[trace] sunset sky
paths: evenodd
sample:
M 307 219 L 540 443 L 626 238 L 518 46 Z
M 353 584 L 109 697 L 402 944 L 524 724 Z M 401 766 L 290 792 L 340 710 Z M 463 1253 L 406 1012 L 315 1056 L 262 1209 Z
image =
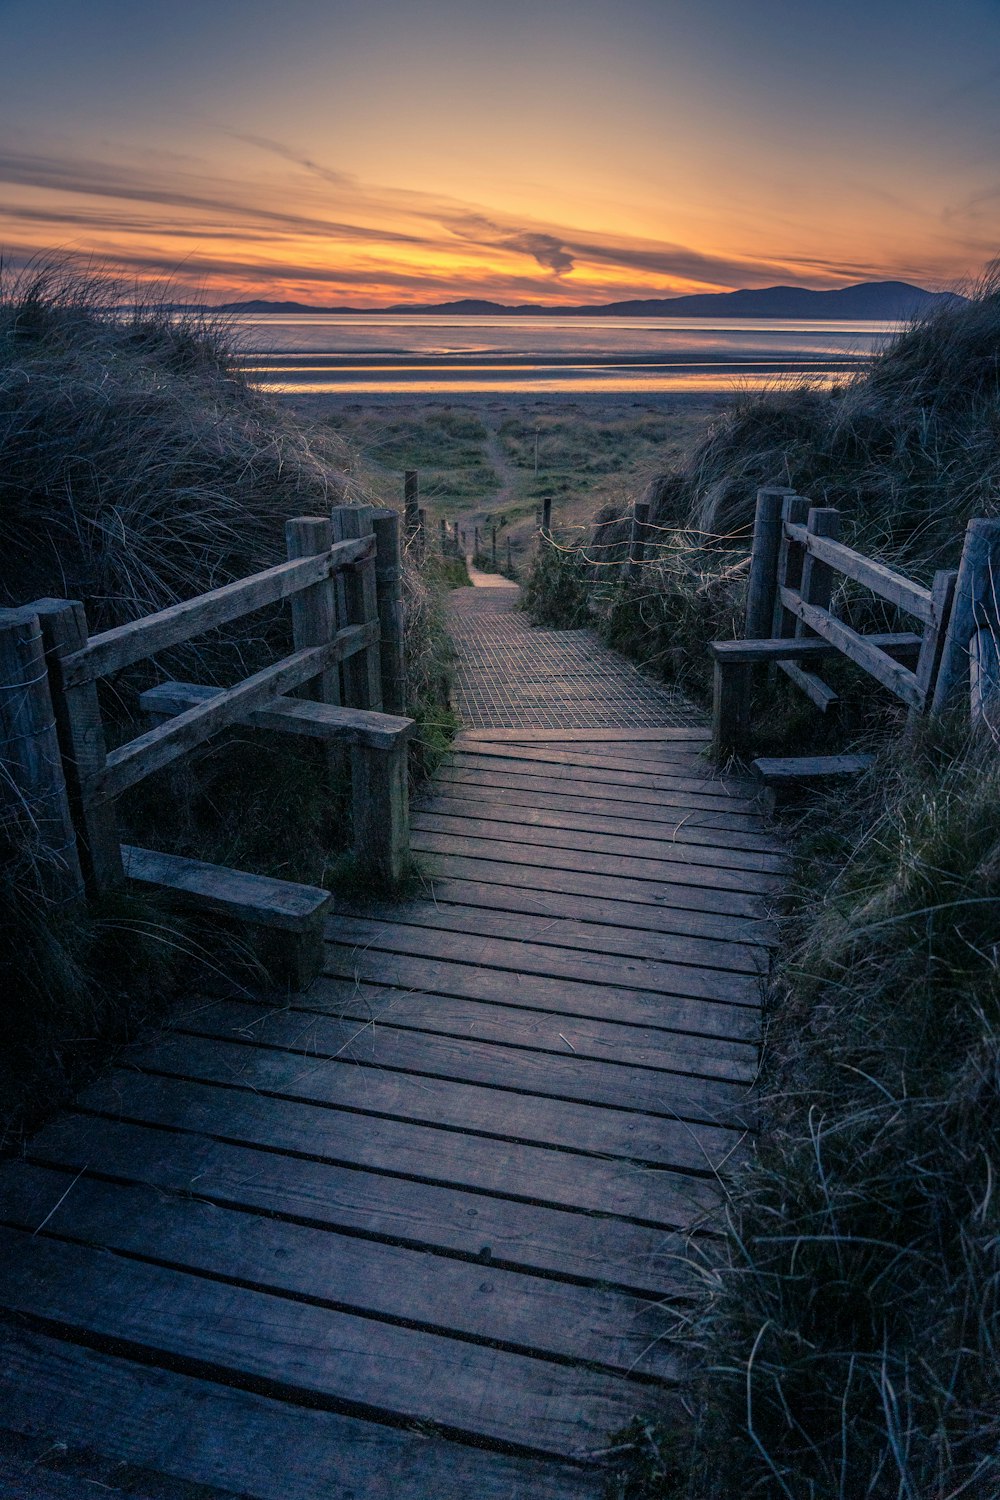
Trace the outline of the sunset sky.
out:
M 461 296 L 572 304 L 790 282 L 825 289 L 861 280 L 899 278 L 935 288 L 954 285 L 1000 252 L 1000 4 L 995 0 L 604 0 L 363 0 L 0 0 L 0 249 L 11 264 L 52 249 L 115 264 L 141 279 L 170 277 L 182 292 L 217 299 L 259 297 L 372 307 Z

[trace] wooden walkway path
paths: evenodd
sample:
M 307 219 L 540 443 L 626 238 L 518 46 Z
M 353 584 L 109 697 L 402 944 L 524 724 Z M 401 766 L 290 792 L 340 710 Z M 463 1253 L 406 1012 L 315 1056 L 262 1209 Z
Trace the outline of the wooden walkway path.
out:
M 769 911 L 782 886 L 782 857 L 748 789 L 713 775 L 701 757 L 708 731 L 692 712 L 670 728 L 469 728 L 413 816 L 413 845 L 425 875 L 418 900 L 339 907 L 330 924 L 324 977 L 286 1003 L 200 1002 L 32 1141 L 25 1159 L 0 1172 L 1 1307 L 18 1316 L 0 1323 L 0 1400 L 6 1426 L 262 1500 L 564 1499 L 600 1494 L 600 1454 L 634 1413 L 669 1411 L 677 1370 L 667 1331 L 686 1231 L 710 1233 L 719 1171 L 742 1142 L 744 1098 L 756 1068 L 761 976 L 773 935 Z M 591 667 L 612 675 L 624 666 L 596 652 Z

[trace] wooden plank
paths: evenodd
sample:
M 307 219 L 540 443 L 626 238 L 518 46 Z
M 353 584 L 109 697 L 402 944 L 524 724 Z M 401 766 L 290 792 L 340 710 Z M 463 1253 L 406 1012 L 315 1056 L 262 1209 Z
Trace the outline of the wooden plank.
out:
M 32 1233 L 61 1198 L 65 1199 L 46 1222 L 46 1234 L 200 1273 L 348 1313 L 358 1313 L 449 1338 L 456 1336 L 516 1353 L 583 1362 L 623 1374 L 638 1373 L 668 1382 L 677 1378 L 677 1361 L 666 1338 L 665 1310 L 621 1292 L 574 1285 L 496 1266 L 470 1263 L 435 1253 L 337 1233 L 335 1229 L 287 1222 L 257 1212 L 233 1211 L 144 1184 L 101 1181 L 68 1169 L 16 1162 L 0 1176 L 0 1220 Z
M 428 828 L 426 814 L 415 819 L 410 843 L 414 851 L 453 853 L 475 858 L 498 859 L 615 877 L 616 871 L 622 879 L 669 883 L 672 889 L 686 886 L 698 891 L 704 910 L 729 911 L 739 915 L 766 915 L 759 898 L 768 894 L 777 894 L 782 888 L 781 877 L 773 874 L 717 869 L 676 861 L 618 856 L 558 845 L 538 846 L 528 838 L 517 844 L 508 838 L 487 836 L 469 837 Z
M 523 1095 L 501 1088 L 398 1073 L 345 1060 L 304 1058 L 280 1049 L 170 1034 L 135 1053 L 136 1065 L 152 1072 L 223 1084 L 333 1108 L 375 1115 L 574 1153 L 583 1172 L 591 1154 L 703 1175 L 722 1163 L 739 1142 L 739 1131 L 708 1123 L 677 1122 L 609 1108 Z
M 520 761 L 545 768 L 546 774 L 553 775 L 560 769 L 569 772 L 573 780 L 604 781 L 656 790 L 686 790 L 726 798 L 739 794 L 740 783 L 732 777 L 723 782 L 701 756 L 691 757 L 690 770 L 637 772 L 634 761 L 607 755 L 590 755 L 583 750 L 567 752 L 552 750 L 547 747 L 524 747 L 513 744 L 500 746 L 466 747 L 456 754 L 460 760 L 502 768 L 505 761 Z M 582 770 L 600 774 L 583 777 L 578 774 Z
M 500 770 L 497 766 L 483 768 L 471 759 L 465 760 L 453 753 L 438 769 L 435 775 L 435 784 L 458 782 L 466 786 L 486 787 L 496 790 L 518 790 L 532 794 L 553 794 L 565 797 L 599 798 L 603 801 L 642 806 L 641 790 L 615 781 L 602 780 L 599 785 L 579 780 L 561 768 L 540 766 L 534 773 L 528 766 Z M 655 800 L 647 801 L 651 816 L 677 808 L 681 816 L 700 821 L 701 815 L 722 817 L 735 828 L 764 828 L 763 805 L 758 799 L 705 797 L 695 793 L 658 790 Z
M 87 1111 L 213 1137 L 224 1142 L 294 1154 L 316 1162 L 365 1168 L 394 1180 L 399 1177 L 533 1204 L 615 1216 L 655 1228 L 682 1229 L 718 1207 L 718 1185 L 702 1177 L 644 1167 L 623 1159 L 607 1160 L 509 1140 L 500 1145 L 497 1138 L 366 1113 L 322 1107 L 301 1100 L 278 1098 L 243 1087 L 219 1087 L 207 1080 L 143 1074 L 123 1069 L 85 1090 L 78 1104 Z
M 795 661 L 826 657 L 837 653 L 841 648 L 833 642 L 816 637 L 776 638 L 766 640 L 717 641 L 709 643 L 709 650 L 715 658 L 747 663 Z M 920 650 L 923 638 L 916 633 L 874 633 L 863 638 L 870 646 L 902 660 L 915 660 Z M 782 608 L 791 607 L 783 603 Z
M 860 634 L 825 610 L 807 603 L 791 590 L 783 589 L 781 595 L 783 606 L 833 644 L 847 657 L 911 707 L 920 707 L 923 699 L 914 673 L 902 666 Z
M 770 960 L 767 946 L 728 942 L 630 925 L 626 919 L 615 921 L 617 903 L 589 901 L 585 898 L 549 896 L 480 884 L 467 888 L 464 882 L 433 882 L 429 889 L 430 900 L 408 902 L 405 906 L 378 900 L 340 900 L 337 911 L 347 916 L 502 938 L 520 943 L 526 941 L 601 953 L 749 974 L 765 974 Z M 330 936 L 336 938 L 339 932 L 336 917 L 330 923 Z
M 278 698 L 246 715 L 245 721 L 250 727 L 300 735 L 348 745 L 359 744 L 382 750 L 389 750 L 402 739 L 409 739 L 415 727 L 413 719 L 338 705 L 295 698 Z M 140 695 L 139 706 L 144 712 L 164 716 L 173 716 L 219 695 L 223 690 L 213 686 L 170 681 L 162 683 Z
M 192 1374 L 221 1371 L 229 1381 L 286 1399 L 431 1424 L 437 1431 L 561 1457 L 594 1447 L 631 1416 L 636 1405 L 654 1405 L 642 1386 L 582 1370 L 556 1382 L 547 1362 L 464 1343 L 459 1354 L 452 1340 L 221 1283 L 153 1265 L 110 1258 L 102 1251 L 0 1228 L 7 1273 L 0 1291 L 0 1303 L 7 1309 L 93 1338 Z
M 441 1251 L 478 1264 L 534 1272 L 584 1283 L 600 1283 L 652 1297 L 673 1295 L 687 1284 L 679 1259 L 683 1252 L 682 1235 L 618 1219 L 535 1204 L 363 1170 L 103 1116 L 62 1116 L 32 1140 L 31 1159 L 78 1170 L 99 1162 L 101 1175 L 196 1197 L 224 1208 L 240 1206 L 322 1228 L 338 1228 L 384 1242 Z
M 504 743 L 543 744 L 549 741 L 570 741 L 588 743 L 610 742 L 639 743 L 647 742 L 678 743 L 694 742 L 706 745 L 710 738 L 707 728 L 694 725 L 658 728 L 598 729 L 463 729 L 456 738 L 456 743 Z
M 679 746 L 659 742 L 582 744 L 572 740 L 549 740 L 541 747 L 546 753 L 553 752 L 572 756 L 584 752 L 588 757 L 599 756 L 602 764 L 608 761 L 628 762 L 634 770 L 660 770 L 665 773 L 704 774 L 711 769 L 700 746 L 689 743 Z M 499 742 L 494 746 L 480 740 L 463 747 L 473 751 L 496 751 L 501 754 L 511 744 L 517 744 L 520 749 L 532 749 L 531 745 L 518 742 Z M 463 745 L 456 739 L 455 748 L 462 749 Z
M 762 898 L 733 891 L 709 891 L 705 886 L 637 879 L 580 868 L 579 860 L 571 853 L 554 862 L 542 849 L 470 838 L 457 850 L 455 839 L 416 831 L 411 838 L 411 846 L 420 856 L 421 874 L 433 880 L 440 875 L 516 885 L 573 895 L 574 890 L 606 900 L 627 900 L 684 913 L 685 932 L 706 933 L 722 938 L 748 939 L 774 922 L 775 912 Z
M 526 976 L 418 954 L 371 951 L 328 942 L 324 963 L 324 976 L 352 981 L 385 984 L 588 1019 L 611 1019 L 622 1024 L 667 1031 L 677 1036 L 676 1050 L 686 1069 L 709 1076 L 751 1078 L 755 1071 L 755 1048 L 759 1034 L 759 1017 L 755 1008 L 681 995 L 668 996 L 639 990 L 619 990 L 611 997 L 591 982 L 538 975 Z
M 391 953 L 410 954 L 500 970 L 524 979 L 535 975 L 600 985 L 610 990 L 606 1002 L 611 1012 L 618 991 L 644 990 L 658 996 L 681 994 L 714 1001 L 720 1004 L 759 1007 L 762 987 L 758 976 L 692 965 L 615 955 L 521 939 L 513 948 L 509 940 L 478 934 L 339 915 L 329 926 L 329 941 Z
M 361 1023 L 300 1008 L 275 1009 L 236 1000 L 200 1006 L 176 1019 L 175 1030 L 222 1040 L 234 1039 L 281 1048 L 318 1059 L 344 1059 L 393 1070 L 486 1085 L 556 1099 L 595 1104 L 674 1119 L 688 1119 L 741 1128 L 745 1123 L 737 1108 L 746 1091 L 742 1085 L 690 1076 L 681 1070 L 681 1063 L 664 1038 L 657 1069 L 591 1058 L 573 1051 L 572 1024 L 564 1020 L 561 1052 L 513 1046 L 495 1038 L 459 1037 L 394 1027 L 392 1013 L 385 1008 Z
M 462 783 L 450 781 L 439 782 L 418 804 L 418 811 L 435 811 L 474 818 L 482 815 L 490 820 L 597 832 L 704 846 L 722 853 L 727 850 L 753 850 L 780 855 L 785 849 L 771 832 L 733 828 L 726 813 L 685 813 L 640 803 L 624 804 L 602 799 L 526 792 L 516 789 L 480 789 L 476 796 Z
M 296 1009 L 307 1015 L 328 1014 L 368 1026 L 384 1021 L 392 1026 L 528 1048 L 561 1056 L 573 1055 L 695 1076 L 703 1082 L 712 1077 L 743 1092 L 755 1075 L 757 1053 L 754 1044 L 711 1039 L 709 1046 L 699 1037 L 661 1027 L 633 1024 L 521 1003 L 471 999 L 420 989 L 408 983 L 396 988 L 388 982 L 325 976 L 317 982 L 305 997 L 296 997 Z
M 516 867 L 483 868 L 482 862 L 465 861 L 461 877 L 425 875 L 421 888 L 434 905 L 473 909 L 495 914 L 500 922 L 511 920 L 517 912 L 545 920 L 560 919 L 576 924 L 590 924 L 609 929 L 621 928 L 631 933 L 650 933 L 664 938 L 689 937 L 699 942 L 689 952 L 707 967 L 755 970 L 763 961 L 759 949 L 775 946 L 778 937 L 772 924 L 729 918 L 619 899 L 612 888 L 604 895 L 585 894 L 516 882 Z
M 330 892 L 319 888 L 213 865 L 197 860 L 131 846 L 122 846 L 127 878 L 186 895 L 210 909 L 266 926 L 293 932 L 302 932 L 314 925 L 330 907 L 333 898 Z
M 840 778 L 857 776 L 874 765 L 875 756 L 868 754 L 842 754 L 827 756 L 809 756 L 776 758 L 764 757 L 753 761 L 753 768 L 762 779 L 771 785 L 779 786 L 797 782 Z
M 326 1410 L 312 1409 L 159 1367 L 150 1367 L 34 1332 L 0 1325 L 0 1400 L 9 1429 L 106 1456 L 111 1461 L 262 1500 L 323 1500 L 350 1495 L 356 1500 L 458 1500 L 474 1494 L 478 1500 L 597 1500 L 603 1489 L 603 1474 L 555 1462 L 514 1457 Z
M 555 816 L 518 809 L 515 817 L 493 818 L 490 809 L 482 807 L 478 817 L 463 811 L 451 812 L 442 798 L 436 798 L 430 805 L 414 812 L 414 826 L 429 831 L 453 832 L 474 837 L 510 838 L 510 824 L 515 823 L 519 837 L 528 843 L 551 847 L 572 849 L 701 867 L 713 874 L 727 870 L 760 874 L 780 874 L 788 870 L 788 857 L 771 849 L 744 849 L 668 839 L 653 825 L 643 825 L 637 834 L 629 823 L 608 828 L 595 826 L 604 820 L 593 819 L 589 827 L 574 827 Z
M 839 702 L 839 695 L 816 674 L 789 661 L 779 661 L 778 667 L 813 703 L 821 712 L 825 713 Z
M 374 539 L 347 542 L 332 548 L 328 554 L 284 563 L 97 635 L 87 645 L 66 659 L 66 686 L 76 686 L 110 674 L 186 641 L 198 635 L 286 598 L 323 580 L 336 570 L 372 554 Z
M 885 565 L 867 557 L 841 542 L 825 536 L 811 535 L 803 525 L 785 523 L 785 534 L 790 540 L 804 547 L 808 554 L 926 623 L 931 619 L 931 594 L 929 590 Z
M 242 682 L 189 709 L 111 752 L 104 768 L 96 771 L 84 784 L 85 795 L 92 801 L 108 802 L 153 772 L 163 769 L 220 730 L 241 720 L 246 714 L 269 700 L 310 680 L 343 655 L 346 647 L 355 647 L 361 635 L 342 632 L 327 646 L 306 648 L 264 668 Z M 371 635 L 377 627 L 359 627 Z

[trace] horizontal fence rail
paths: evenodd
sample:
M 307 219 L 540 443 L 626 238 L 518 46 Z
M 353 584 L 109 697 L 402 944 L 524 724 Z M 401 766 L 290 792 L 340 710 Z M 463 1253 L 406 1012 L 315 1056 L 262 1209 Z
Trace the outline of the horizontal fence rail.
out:
M 288 562 L 100 634 L 90 639 L 86 647 L 63 661 L 63 682 L 69 688 L 110 674 L 289 597 L 330 577 L 336 570 L 374 555 L 374 537 L 340 543 L 324 554 Z
M 301 517 L 286 524 L 288 561 L 89 638 L 84 607 L 76 601 L 43 600 L 4 615 L 0 628 L 0 745 L 12 795 L 19 797 L 52 847 L 50 893 L 67 902 L 102 893 L 127 878 L 114 802 L 125 791 L 175 763 L 217 733 L 236 724 L 318 738 L 327 746 L 327 768 L 338 777 L 350 763 L 355 854 L 361 872 L 389 882 L 400 879 L 408 847 L 407 746 L 414 724 L 403 713 L 406 697 L 400 518 L 394 511 L 341 505 L 326 517 Z M 228 688 L 164 683 L 143 693 L 140 705 L 154 720 L 151 729 L 108 753 L 98 681 L 283 600 L 291 606 L 293 652 Z M 206 906 L 276 926 L 298 911 L 308 961 L 296 959 L 295 974 L 301 981 L 317 960 L 328 893 L 151 851 L 128 850 L 130 877 L 168 886 L 178 895 L 202 895 Z M 32 751 L 17 753 L 18 738 Z
M 815 505 L 783 487 L 758 490 L 747 594 L 745 641 L 715 642 L 714 749 L 718 758 L 745 751 L 748 739 L 751 674 L 755 664 L 778 666 L 824 713 L 836 705 L 839 695 L 813 670 L 812 662 L 831 654 L 845 657 L 908 707 L 912 715 L 941 710 L 955 695 L 955 682 L 964 672 L 970 683 L 974 718 L 989 722 L 989 711 L 981 706 L 984 689 L 995 700 L 1000 693 L 992 652 L 999 638 L 997 602 L 1000 597 L 1000 521 L 970 521 L 959 571 L 937 571 L 930 589 L 839 540 L 839 511 Z M 833 612 L 833 588 L 837 576 L 848 579 L 921 624 L 921 633 L 863 634 Z

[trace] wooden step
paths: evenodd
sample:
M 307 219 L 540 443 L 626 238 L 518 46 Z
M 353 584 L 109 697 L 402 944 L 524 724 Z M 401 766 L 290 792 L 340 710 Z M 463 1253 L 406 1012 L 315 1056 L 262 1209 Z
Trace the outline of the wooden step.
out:
M 288 934 L 287 953 L 289 978 L 298 987 L 306 987 L 321 970 L 323 958 L 323 919 L 331 904 L 333 895 L 322 889 L 242 871 L 176 855 L 123 844 L 122 857 L 128 879 L 167 892 L 175 899 L 198 909 Z
M 851 778 L 861 774 L 873 764 L 874 756 L 870 754 L 839 754 L 841 755 L 786 757 L 782 758 L 762 757 L 752 761 L 753 770 L 768 786 L 775 790 L 827 780 Z

